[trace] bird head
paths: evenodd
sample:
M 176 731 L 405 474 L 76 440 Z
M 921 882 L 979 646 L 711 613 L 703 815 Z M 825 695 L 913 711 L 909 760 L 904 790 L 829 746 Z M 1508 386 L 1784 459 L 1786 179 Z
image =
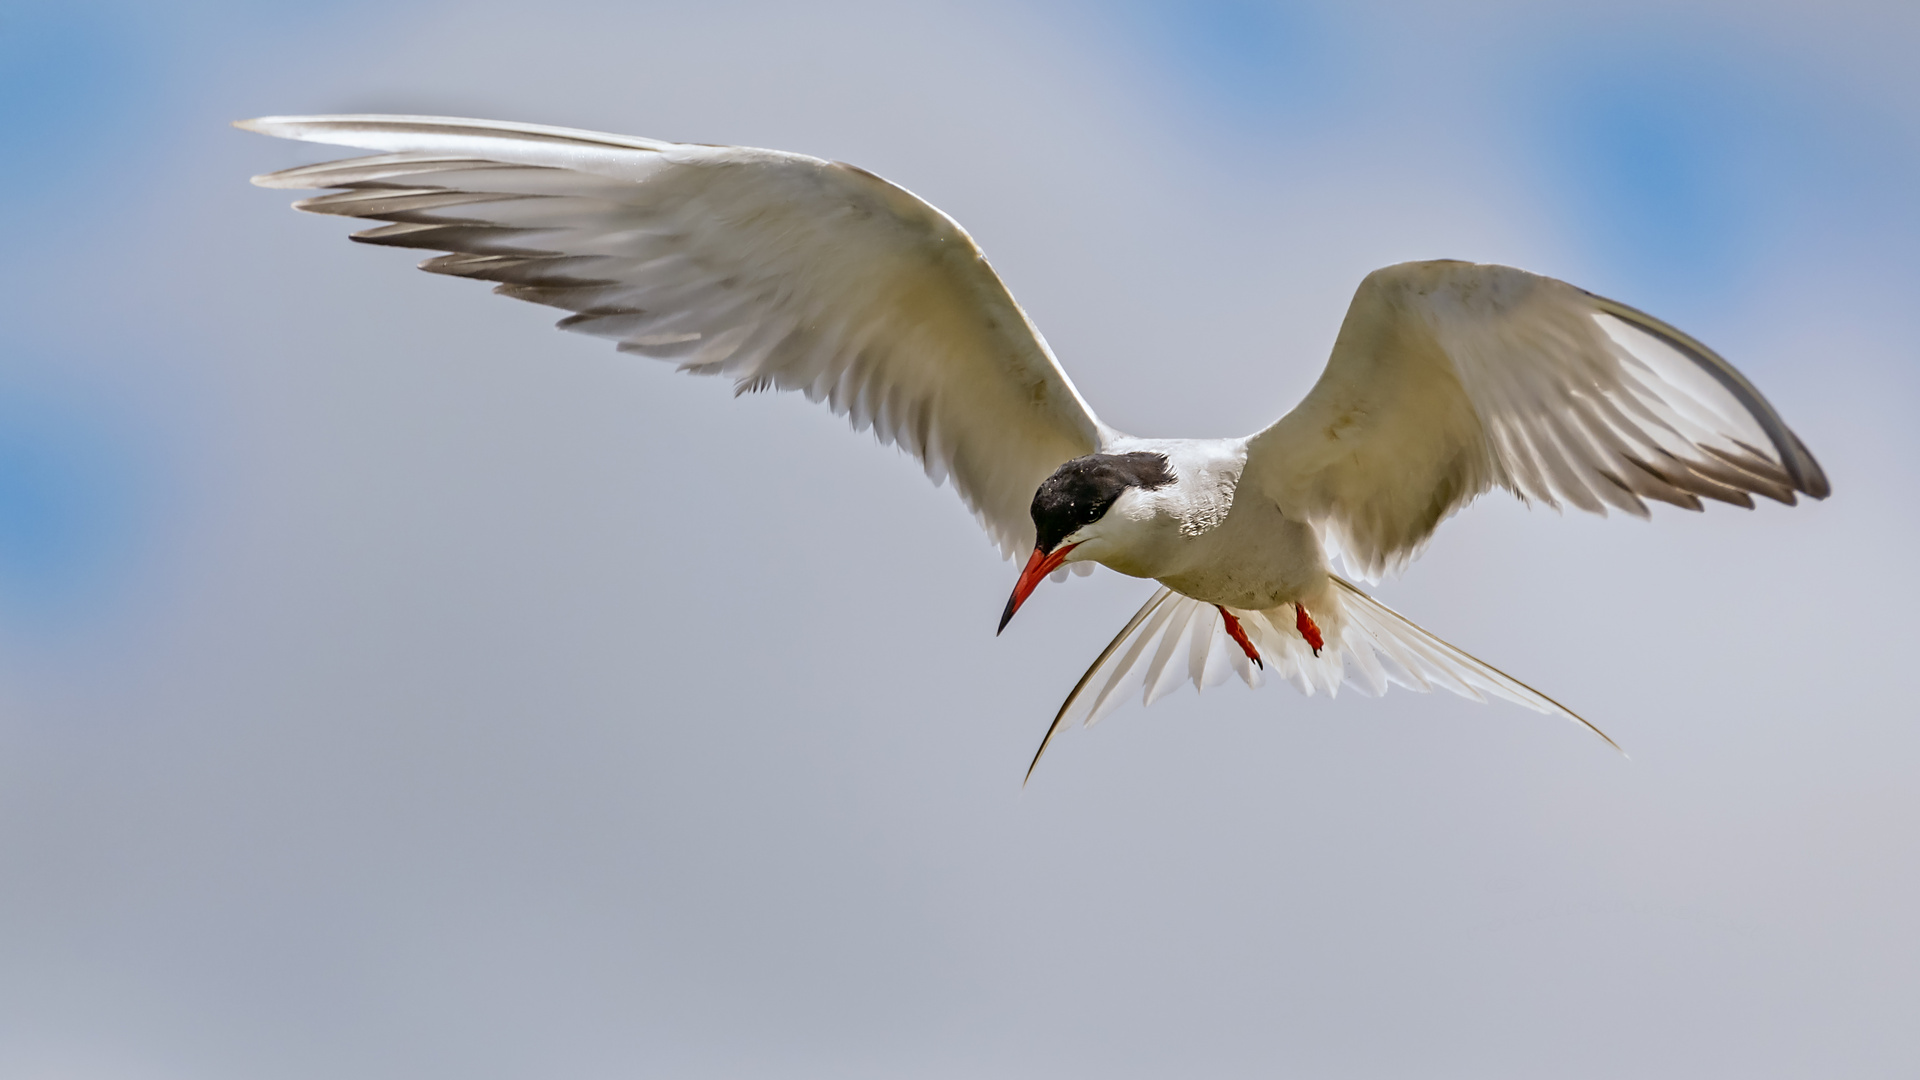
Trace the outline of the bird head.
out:
M 1035 527 L 1036 545 L 1018 580 L 998 626 L 1002 631 L 1022 604 L 1046 576 L 1068 563 L 1092 559 L 1098 561 L 1100 544 L 1115 509 L 1131 491 L 1152 491 L 1176 482 L 1167 456 L 1151 452 L 1133 452 L 1118 454 L 1093 454 L 1068 461 L 1038 487 L 1030 511 Z

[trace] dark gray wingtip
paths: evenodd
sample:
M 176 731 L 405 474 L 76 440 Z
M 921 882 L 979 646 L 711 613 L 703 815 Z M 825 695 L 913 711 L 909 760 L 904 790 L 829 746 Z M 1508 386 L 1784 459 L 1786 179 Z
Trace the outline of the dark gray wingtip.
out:
M 1798 490 L 1817 500 L 1825 500 L 1831 493 L 1831 486 L 1823 470 L 1804 445 L 1794 433 L 1788 432 L 1800 461 L 1804 462 L 1804 472 L 1795 471 L 1793 474 Z
M 1825 473 L 1806 447 L 1765 398 L 1741 373 L 1713 350 L 1686 333 L 1631 306 L 1582 290 L 1592 300 L 1599 311 L 1612 316 L 1657 339 L 1680 353 L 1722 385 L 1761 426 L 1766 433 L 1795 489 L 1817 500 L 1826 499 L 1832 491 Z

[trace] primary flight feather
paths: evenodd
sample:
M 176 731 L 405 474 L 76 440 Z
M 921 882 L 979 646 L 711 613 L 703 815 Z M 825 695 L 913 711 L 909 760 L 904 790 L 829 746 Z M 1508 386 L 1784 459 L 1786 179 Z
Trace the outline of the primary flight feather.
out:
M 351 115 L 261 118 L 236 125 L 259 133 L 378 152 L 255 177 L 266 188 L 336 189 L 296 208 L 381 222 L 354 240 L 438 252 L 421 269 L 496 283 L 495 292 L 572 311 L 558 326 L 615 340 L 619 349 L 730 377 L 738 390 L 797 389 L 916 456 L 936 482 L 948 480 L 1008 557 L 1029 553 L 1001 627 L 1045 576 L 1100 564 L 1162 585 L 1093 664 L 1059 710 L 1039 752 L 1069 720 L 1091 723 L 1137 691 L 1149 702 L 1187 680 L 1201 688 L 1235 675 L 1256 686 L 1270 670 L 1310 693 L 1351 682 L 1374 694 L 1390 683 L 1506 700 L 1587 723 L 1562 705 L 1421 629 L 1330 571 L 1330 555 L 1367 581 L 1406 563 L 1448 515 L 1494 486 L 1556 506 L 1647 515 L 1647 499 L 1699 510 L 1702 497 L 1751 507 L 1753 493 L 1787 503 L 1830 493 L 1818 464 L 1755 388 L 1711 349 L 1646 314 L 1549 278 L 1506 267 L 1443 260 L 1384 267 L 1361 282 L 1322 377 L 1298 406 L 1260 433 L 1239 439 L 1138 439 L 1100 422 L 965 230 L 908 191 L 853 166 L 772 150 L 673 143 L 545 126 L 435 117 Z

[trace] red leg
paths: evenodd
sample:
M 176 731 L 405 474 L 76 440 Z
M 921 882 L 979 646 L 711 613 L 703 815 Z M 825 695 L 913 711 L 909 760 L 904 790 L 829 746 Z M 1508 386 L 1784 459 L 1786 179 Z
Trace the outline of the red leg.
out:
M 1315 657 L 1319 656 L 1324 645 L 1324 640 L 1319 628 L 1303 606 L 1296 602 L 1296 627 L 1313 650 Z
M 1258 666 L 1264 668 L 1262 659 L 1246 634 L 1238 619 L 1224 607 L 1216 605 L 1223 617 L 1227 631 L 1232 639 L 1241 647 L 1246 656 Z

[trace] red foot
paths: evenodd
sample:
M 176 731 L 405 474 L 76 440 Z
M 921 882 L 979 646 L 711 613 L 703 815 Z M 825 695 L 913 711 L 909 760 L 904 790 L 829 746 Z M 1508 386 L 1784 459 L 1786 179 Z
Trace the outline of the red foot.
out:
M 1236 617 L 1222 606 L 1216 605 L 1223 617 L 1228 634 L 1242 649 L 1246 656 L 1258 666 L 1264 668 L 1263 661 Z
M 1319 656 L 1324 645 L 1324 639 L 1318 627 L 1302 605 L 1296 603 L 1296 627 L 1313 650 L 1315 657 Z

